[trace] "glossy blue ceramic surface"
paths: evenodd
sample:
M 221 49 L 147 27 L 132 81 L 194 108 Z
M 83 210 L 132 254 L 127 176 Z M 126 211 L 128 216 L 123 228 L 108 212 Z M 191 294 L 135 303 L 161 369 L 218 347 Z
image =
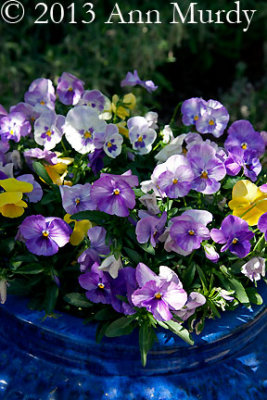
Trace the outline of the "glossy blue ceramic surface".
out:
M 141 367 L 137 335 L 113 339 L 106 339 L 100 344 L 95 343 L 95 325 L 84 325 L 82 320 L 67 314 L 59 314 L 58 318 L 49 318 L 42 320 L 44 313 L 30 311 L 27 307 L 27 301 L 18 297 L 10 296 L 5 306 L 0 307 L 0 399 L 47 400 L 89 399 L 96 400 L 112 399 L 121 400 L 170 400 L 233 400 L 267 400 L 267 339 L 264 330 L 267 325 L 267 312 L 265 306 L 255 306 L 252 310 L 242 307 L 231 313 L 225 313 L 221 319 L 209 321 L 200 337 L 195 337 L 195 346 L 189 346 L 174 335 L 162 331 L 158 333 L 158 342 L 149 355 L 147 368 Z M 266 305 L 267 299 L 267 288 L 261 291 Z

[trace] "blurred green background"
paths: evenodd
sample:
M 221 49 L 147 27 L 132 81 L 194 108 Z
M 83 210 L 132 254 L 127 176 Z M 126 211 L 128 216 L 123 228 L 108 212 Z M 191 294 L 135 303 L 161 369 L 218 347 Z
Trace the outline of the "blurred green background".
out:
M 245 34 L 241 25 L 178 24 L 174 25 L 166 23 L 172 16 L 172 7 L 168 1 L 152 0 L 118 2 L 123 12 L 138 9 L 145 11 L 156 9 L 160 11 L 163 23 L 159 25 L 142 25 L 104 24 L 115 4 L 115 0 L 92 0 L 97 19 L 90 25 L 76 24 L 68 24 L 70 12 L 65 8 L 73 2 L 62 0 L 66 13 L 65 23 L 37 25 L 33 23 L 42 10 L 35 11 L 35 5 L 40 1 L 21 0 L 27 11 L 23 21 L 16 25 L 7 24 L 0 20 L 0 103 L 7 107 L 24 99 L 23 95 L 31 81 L 41 76 L 50 78 L 55 81 L 64 70 L 75 74 L 86 82 L 86 89 L 98 88 L 108 95 L 121 92 L 119 84 L 128 71 L 138 70 L 141 79 L 153 79 L 160 89 L 151 96 L 138 89 L 137 94 L 153 108 L 158 110 L 162 121 L 167 123 L 176 104 L 184 99 L 194 96 L 201 96 L 206 99 L 212 98 L 220 100 L 229 108 L 232 119 L 241 118 L 250 119 L 258 129 L 266 129 L 267 119 L 266 113 L 267 101 L 267 53 L 266 32 L 267 2 L 263 0 L 240 0 L 242 9 L 257 9 L 250 28 Z M 230 10 L 236 5 L 231 0 L 202 0 L 197 2 L 199 8 L 217 10 L 221 9 Z M 75 0 L 77 22 L 85 17 L 82 7 L 86 0 Z M 191 2 L 184 0 L 178 2 L 185 11 Z M 50 6 L 56 1 L 45 1 Z

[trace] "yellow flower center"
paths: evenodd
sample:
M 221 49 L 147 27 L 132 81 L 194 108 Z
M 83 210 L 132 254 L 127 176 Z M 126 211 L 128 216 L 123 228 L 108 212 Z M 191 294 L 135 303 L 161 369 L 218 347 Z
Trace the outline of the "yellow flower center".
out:
M 120 190 L 119 189 L 115 189 L 113 193 L 116 195 L 119 195 L 120 194 Z
M 237 244 L 239 240 L 236 238 L 234 238 L 232 242 L 232 244 Z
M 186 155 L 187 153 L 188 152 L 186 148 L 182 148 L 182 153 Z
M 52 133 L 49 129 L 46 133 L 46 136 L 51 137 Z
M 40 102 L 41 105 L 45 105 L 45 102 L 43 101 Z
M 110 142 L 108 142 L 107 145 L 108 148 L 112 147 L 112 143 Z
M 213 120 L 210 120 L 209 123 L 210 126 L 213 126 L 215 124 Z
M 204 179 L 208 179 L 208 173 L 206 171 L 202 171 L 201 178 Z
M 14 135 L 14 130 L 10 130 L 10 134 L 13 135 Z
M 104 289 L 105 287 L 106 286 L 102 283 L 98 283 L 98 288 L 100 289 Z
M 198 121 L 199 117 L 200 116 L 196 115 L 194 117 L 194 121 Z
M 46 230 L 44 230 L 43 232 L 42 230 L 42 235 L 44 238 L 48 238 L 49 234 L 50 233 Z
M 86 138 L 87 139 L 92 137 L 92 136 L 91 132 L 87 131 L 84 133 L 84 138 Z
M 76 198 L 75 201 L 76 205 L 79 205 L 80 203 L 80 198 Z
M 154 297 L 159 300 L 160 299 L 162 298 L 162 294 L 159 292 L 157 292 Z
M 173 179 L 173 184 L 177 184 L 178 183 L 178 179 L 176 178 Z
M 74 91 L 73 90 L 73 88 L 71 87 L 67 90 L 70 92 Z
M 138 142 L 142 142 L 143 141 L 143 137 L 141 136 L 139 136 L 137 140 Z
M 189 230 L 188 232 L 190 236 L 194 236 L 195 234 L 194 230 Z
M 248 146 L 247 147 L 247 142 L 246 144 L 245 142 L 241 144 L 241 148 L 244 150 L 246 150 Z

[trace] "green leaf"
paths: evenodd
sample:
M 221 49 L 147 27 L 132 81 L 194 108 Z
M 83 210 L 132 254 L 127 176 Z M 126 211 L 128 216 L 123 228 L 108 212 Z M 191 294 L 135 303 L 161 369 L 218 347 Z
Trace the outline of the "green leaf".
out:
M 168 327 L 169 329 L 187 343 L 191 345 L 195 344 L 191 337 L 190 334 L 187 329 L 183 327 L 180 323 L 171 320 L 169 321 L 165 321 L 165 323 Z
M 123 249 L 132 262 L 135 262 L 133 263 L 137 264 L 142 261 L 142 258 L 140 254 L 134 250 L 127 247 L 124 247 Z
M 183 280 L 184 286 L 189 289 L 194 279 L 196 271 L 196 266 L 193 262 L 189 267 L 187 267 L 183 275 Z
M 223 189 L 233 189 L 234 185 L 239 181 L 242 180 L 242 177 L 237 177 L 231 178 L 233 177 L 228 177 L 225 182 L 223 186 Z
M 108 217 L 108 216 L 106 213 L 98 211 L 91 211 L 87 210 L 89 211 L 82 211 L 71 216 L 71 219 L 76 220 L 90 220 L 91 222 L 95 222 L 96 224 L 100 224 L 104 222 Z
M 135 323 L 134 325 L 133 322 L 132 318 L 124 317 L 122 317 L 112 322 L 107 328 L 104 334 L 108 337 L 115 337 L 125 335 L 127 335 L 131 333 L 135 327 Z
M 15 273 L 18 274 L 30 274 L 32 275 L 41 273 L 44 271 L 44 267 L 40 264 L 34 263 L 30 263 L 32 264 L 27 264 L 14 270 Z
M 16 262 L 36 262 L 34 261 L 38 262 L 38 258 L 34 255 L 29 253 L 29 254 L 22 255 L 18 255 L 12 258 L 11 263 Z
M 0 242 L 0 254 L 2 255 L 6 255 L 10 254 L 13 250 L 15 245 L 15 240 L 12 238 L 8 238 L 6 239 L 2 239 Z
M 47 184 L 52 185 L 53 185 L 53 182 L 42 163 L 41 163 L 37 161 L 33 162 L 33 168 L 39 177 L 43 179 Z
M 99 321 L 109 321 L 117 316 L 117 314 L 114 310 L 109 307 L 106 307 L 97 312 L 94 316 L 94 320 Z
M 151 327 L 149 322 L 145 322 L 140 326 L 139 331 L 139 345 L 141 356 L 141 360 L 143 367 L 145 367 L 147 362 L 147 357 L 148 353 L 151 349 L 156 339 L 156 335 L 153 328 Z
M 200 266 L 198 265 L 196 265 L 196 266 L 200 280 L 201 280 L 201 283 L 205 292 L 208 292 L 207 287 L 208 287 L 205 275 Z
M 252 288 L 246 288 L 246 292 L 248 296 L 250 301 L 252 304 L 261 305 L 263 304 L 263 300 L 261 296 L 257 291 L 255 288 L 251 287 Z
M 74 293 L 69 293 L 64 296 L 64 300 L 69 304 L 76 307 L 87 308 L 93 307 L 92 306 L 92 305 L 87 299 L 85 295 L 81 293 L 77 293 L 73 292 Z
M 149 243 L 145 243 L 147 244 L 139 244 L 140 247 L 146 252 L 152 255 L 155 255 L 155 250 L 151 244 Z
M 207 298 L 207 303 L 215 316 L 218 318 L 221 318 L 221 316 L 218 310 L 217 309 L 216 305 L 214 304 L 212 300 L 208 299 Z
M 229 284 L 231 288 L 231 289 L 235 291 L 235 296 L 238 300 L 241 303 L 246 304 L 250 302 L 249 299 L 249 298 L 244 287 L 240 281 L 235 278 L 231 277 L 229 280 Z
M 54 311 L 56 304 L 59 292 L 59 289 L 56 284 L 51 284 L 51 285 L 47 287 L 44 303 L 44 307 L 47 314 L 51 314 Z

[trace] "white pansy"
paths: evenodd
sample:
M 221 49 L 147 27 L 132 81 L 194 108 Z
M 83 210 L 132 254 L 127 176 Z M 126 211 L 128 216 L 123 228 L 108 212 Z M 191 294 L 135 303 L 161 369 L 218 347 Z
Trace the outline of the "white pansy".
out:
M 127 124 L 129 131 L 129 138 L 134 150 L 135 150 L 140 154 L 148 154 L 152 149 L 152 145 L 156 139 L 157 135 L 156 131 L 150 128 L 148 123 L 144 117 L 133 117 L 128 120 Z
M 115 279 L 118 277 L 118 272 L 122 267 L 122 265 L 121 258 L 120 258 L 117 260 L 114 255 L 110 255 L 112 256 L 107 257 L 101 264 L 98 269 L 109 273 L 112 278 Z
M 63 131 L 62 128 L 65 122 L 65 117 L 58 115 L 53 111 L 48 109 L 41 114 L 39 118 L 35 121 L 34 126 L 34 139 L 39 145 L 44 146 L 44 150 L 50 150 L 54 148 L 61 140 L 63 135 Z

